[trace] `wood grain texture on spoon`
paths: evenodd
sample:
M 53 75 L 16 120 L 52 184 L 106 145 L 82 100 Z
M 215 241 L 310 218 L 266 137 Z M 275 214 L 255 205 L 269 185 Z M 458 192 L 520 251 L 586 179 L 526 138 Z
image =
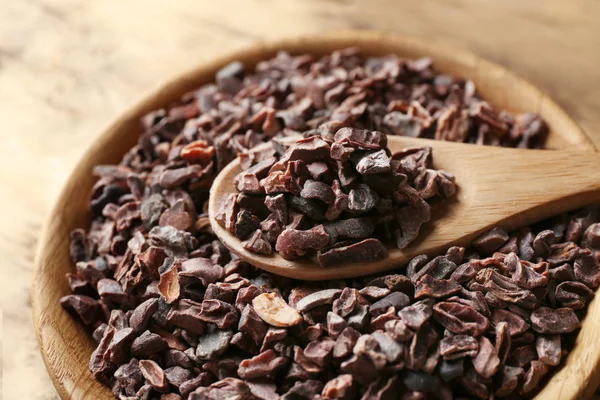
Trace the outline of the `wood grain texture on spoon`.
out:
M 319 267 L 312 259 L 286 260 L 278 254 L 262 255 L 244 249 L 240 240 L 221 226 L 215 219 L 216 212 L 225 194 L 238 192 L 234 184 L 234 177 L 242 170 L 238 160 L 231 163 L 217 176 L 211 189 L 209 204 L 209 212 L 212 228 L 222 242 L 232 251 L 252 265 L 277 274 L 292 278 L 312 280 L 345 278 L 366 275 L 396 268 L 405 264 L 415 256 L 421 254 L 434 255 L 453 245 L 467 246 L 476 236 L 495 226 L 511 231 L 552 216 L 600 201 L 600 179 L 594 177 L 594 172 L 600 168 L 600 154 L 592 152 L 511 149 L 392 136 L 388 136 L 388 146 L 393 153 L 407 147 L 431 147 L 433 151 L 433 164 L 436 169 L 441 169 L 454 175 L 458 188 L 457 197 L 435 209 L 432 220 L 424 225 L 417 240 L 401 251 L 389 244 L 389 256 L 383 260 L 367 263 L 352 263 L 326 268 Z

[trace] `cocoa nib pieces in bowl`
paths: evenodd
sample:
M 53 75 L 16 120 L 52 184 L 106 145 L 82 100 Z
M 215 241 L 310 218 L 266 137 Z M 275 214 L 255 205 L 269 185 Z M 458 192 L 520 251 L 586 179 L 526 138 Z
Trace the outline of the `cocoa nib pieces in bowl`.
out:
M 400 250 L 416 239 L 422 225 L 431 219 L 431 203 L 451 197 L 457 192 L 454 177 L 447 172 L 433 169 L 432 148 L 408 148 L 394 154 L 387 148 L 387 135 L 381 132 L 345 127 L 338 130 L 331 141 L 320 136 L 310 136 L 299 140 L 281 153 L 279 144 L 263 150 L 241 155 L 242 160 L 252 160 L 242 163 L 243 171 L 236 176 L 234 182 L 238 192 L 225 195 L 216 216 L 218 222 L 242 241 L 242 246 L 249 251 L 264 254 L 278 253 L 287 260 L 315 254 L 320 265 L 325 267 L 352 262 L 368 262 L 386 258 L 387 250 L 382 242 L 393 240 Z
M 410 398 L 441 399 L 464 398 L 532 398 L 570 352 L 587 306 L 599 284 L 600 210 L 595 207 L 543 222 L 544 228 L 526 228 L 509 235 L 498 227 L 476 239 L 472 248 L 451 247 L 443 256 L 414 258 L 406 268 L 384 275 L 333 281 L 310 282 L 287 279 L 261 271 L 234 257 L 209 234 L 196 235 L 192 241 L 183 231 L 151 229 L 148 238 L 134 233 L 128 242 L 128 249 L 112 263 L 109 255 L 98 255 L 93 235 L 83 241 L 79 230 L 72 235 L 72 255 L 77 262 L 77 271 L 69 277 L 75 294 L 65 296 L 60 303 L 93 329 L 97 345 L 89 365 L 94 376 L 109 385 L 117 398 L 173 398 L 214 400 L 231 398 L 264 399 L 326 399 L 395 398 L 398 392 Z
M 407 266 L 389 274 L 348 280 L 309 282 L 286 279 L 253 268 L 230 253 L 211 231 L 206 209 L 209 190 L 216 174 L 240 153 L 244 167 L 264 179 L 271 168 L 269 157 L 283 157 L 286 149 L 279 146 L 265 159 L 247 150 L 274 138 L 305 132 L 329 142 L 331 157 L 335 133 L 345 126 L 393 134 L 486 144 L 525 147 L 542 147 L 548 127 L 534 114 L 514 116 L 494 110 L 475 93 L 473 83 L 435 73 L 429 59 L 407 60 L 396 57 L 364 58 L 354 49 L 343 49 L 321 58 L 283 54 L 258 64 L 252 73 L 236 62 L 220 70 L 214 82 L 185 95 L 179 102 L 143 117 L 141 138 L 118 165 L 98 166 L 90 204 L 92 222 L 88 229 L 72 231 L 70 251 L 74 269 L 66 276 L 71 292 L 60 303 L 83 323 L 97 343 L 88 363 L 91 374 L 109 387 L 117 399 L 205 400 L 228 399 L 376 399 L 481 398 L 531 398 L 561 364 L 573 346 L 578 327 L 599 283 L 600 213 L 595 206 L 510 234 L 497 229 L 475 240 L 471 249 L 453 248 L 435 258 L 417 257 Z M 338 224 L 349 202 L 348 179 L 335 184 L 328 165 L 314 162 L 297 171 L 316 183 L 295 187 L 291 181 L 272 181 L 297 191 L 288 205 L 287 194 L 273 194 L 258 202 L 261 194 L 232 194 L 229 201 L 249 213 L 226 213 L 225 222 L 234 228 L 240 218 L 239 235 L 267 252 L 284 227 L 304 231 L 309 218 L 323 225 L 316 235 L 322 242 L 337 234 L 337 246 L 356 249 L 356 237 L 371 229 L 363 222 Z M 336 157 L 346 158 L 364 183 L 382 198 L 373 177 L 387 170 L 386 158 L 373 147 L 357 151 L 371 153 L 363 163 L 336 146 Z M 415 169 L 424 152 L 393 158 L 389 165 L 402 158 L 404 169 Z M 423 199 L 439 186 L 416 183 L 417 175 L 405 173 Z M 303 214 L 317 201 L 328 205 L 320 213 Z M 355 192 L 354 199 L 364 199 L 368 189 Z M 357 213 L 367 204 L 364 200 L 353 205 Z M 251 176 L 243 184 L 257 188 Z M 382 222 L 373 221 L 373 235 Z

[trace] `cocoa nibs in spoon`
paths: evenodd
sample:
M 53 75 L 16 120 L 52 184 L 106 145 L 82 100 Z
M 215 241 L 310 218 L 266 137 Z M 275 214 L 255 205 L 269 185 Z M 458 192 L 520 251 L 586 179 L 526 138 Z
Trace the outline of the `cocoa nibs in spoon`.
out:
M 431 148 L 408 148 L 394 154 L 387 148 L 387 136 L 381 132 L 344 127 L 338 130 L 331 141 L 316 135 L 301 139 L 283 151 L 281 143 L 241 157 L 243 171 L 236 176 L 235 183 L 239 193 L 226 194 L 216 216 L 218 222 L 242 241 L 245 249 L 256 253 L 271 254 L 275 251 L 287 260 L 315 254 L 320 265 L 325 267 L 350 262 L 366 262 L 378 260 L 388 256 L 383 242 L 394 240 L 397 248 L 402 249 L 415 240 L 422 225 L 431 219 L 431 203 L 451 197 L 457 192 L 454 177 L 447 172 L 433 169 Z

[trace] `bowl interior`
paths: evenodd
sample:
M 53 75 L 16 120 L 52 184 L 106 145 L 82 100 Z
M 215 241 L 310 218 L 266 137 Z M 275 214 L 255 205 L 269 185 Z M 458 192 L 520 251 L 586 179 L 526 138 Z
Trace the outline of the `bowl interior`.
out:
M 64 399 L 112 399 L 110 390 L 95 380 L 88 369 L 89 358 L 96 345 L 91 336 L 78 321 L 62 309 L 58 299 L 71 292 L 64 275 L 74 268 L 69 256 L 69 233 L 76 228 L 87 228 L 90 221 L 88 201 L 95 179 L 92 175 L 93 165 L 118 163 L 125 152 L 136 143 L 140 131 L 139 118 L 151 110 L 163 107 L 176 100 L 184 93 L 214 80 L 216 70 L 232 61 L 239 60 L 251 69 L 259 61 L 272 57 L 280 50 L 321 55 L 343 47 L 358 46 L 366 56 L 379 56 L 391 54 L 412 58 L 427 56 L 433 58 L 436 71 L 457 75 L 473 80 L 480 94 L 500 109 L 516 112 L 532 111 L 540 114 L 549 124 L 551 132 L 546 145 L 551 148 L 573 148 L 590 151 L 594 147 L 576 123 L 566 115 L 564 111 L 535 87 L 502 67 L 465 52 L 413 39 L 381 33 L 347 31 L 257 45 L 217 58 L 178 77 L 151 94 L 116 121 L 89 149 L 73 171 L 47 220 L 38 245 L 32 291 L 34 322 L 41 351 L 49 373 L 60 396 Z M 537 398 L 575 399 L 591 394 L 599 377 L 594 367 L 598 364 L 598 353 L 593 351 L 596 340 L 595 318 L 600 315 L 600 303 L 594 299 L 590 306 L 575 348 L 569 356 L 566 364 L 551 380 Z

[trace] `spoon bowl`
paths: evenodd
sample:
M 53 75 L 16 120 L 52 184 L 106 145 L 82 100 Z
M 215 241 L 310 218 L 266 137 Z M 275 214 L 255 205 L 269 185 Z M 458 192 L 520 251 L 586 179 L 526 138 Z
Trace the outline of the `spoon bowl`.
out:
M 548 148 L 578 150 L 579 155 L 594 148 L 584 133 L 565 112 L 539 89 L 502 67 L 459 49 L 388 33 L 361 31 L 343 31 L 255 44 L 249 47 L 215 57 L 185 73 L 176 77 L 146 96 L 122 115 L 96 139 L 73 170 L 53 207 L 41 232 L 34 264 L 35 268 L 31 293 L 34 323 L 40 350 L 50 376 L 60 398 L 76 400 L 83 399 L 106 400 L 113 399 L 110 389 L 96 380 L 88 370 L 90 356 L 96 344 L 85 327 L 63 309 L 59 302 L 61 297 L 70 293 L 65 274 L 74 270 L 69 254 L 69 233 L 76 228 L 88 228 L 90 223 L 89 197 L 95 181 L 92 172 L 94 165 L 116 163 L 136 143 L 140 130 L 139 119 L 148 112 L 171 104 L 184 94 L 206 83 L 213 82 L 217 71 L 232 61 L 239 60 L 249 68 L 283 50 L 296 54 L 307 53 L 321 55 L 343 47 L 358 46 L 366 56 L 380 56 L 394 54 L 405 57 L 432 57 L 436 70 L 473 80 L 480 94 L 498 108 L 514 112 L 538 112 L 551 128 L 547 143 Z M 595 390 L 600 377 L 600 353 L 598 343 L 600 312 L 600 300 L 591 301 L 575 346 L 561 370 L 554 375 L 536 398 L 541 399 L 572 400 L 589 397 Z
M 237 193 L 233 179 L 242 170 L 238 159 L 232 162 L 218 174 L 211 188 L 209 202 L 209 213 L 212 229 L 226 247 L 250 264 L 273 273 L 292 278 L 307 280 L 340 279 L 372 274 L 401 267 L 414 257 L 421 254 L 434 255 L 452 246 L 466 246 L 480 234 L 496 226 L 512 231 L 549 217 L 600 201 L 600 179 L 594 172 L 600 168 L 600 154 L 592 152 L 532 150 L 503 148 L 393 136 L 388 136 L 388 146 L 392 154 L 408 147 L 431 147 L 434 167 L 455 175 L 458 191 L 456 197 L 435 209 L 431 222 L 425 223 L 416 241 L 400 251 L 393 243 L 388 244 L 388 257 L 378 261 L 351 263 L 329 267 L 320 267 L 314 259 L 304 258 L 288 260 L 277 253 L 266 255 L 251 252 L 243 248 L 240 240 L 218 223 L 215 217 L 221 201 L 228 193 Z M 294 143 L 298 138 L 286 138 L 285 144 Z M 265 144 L 254 149 L 258 151 L 271 144 Z

